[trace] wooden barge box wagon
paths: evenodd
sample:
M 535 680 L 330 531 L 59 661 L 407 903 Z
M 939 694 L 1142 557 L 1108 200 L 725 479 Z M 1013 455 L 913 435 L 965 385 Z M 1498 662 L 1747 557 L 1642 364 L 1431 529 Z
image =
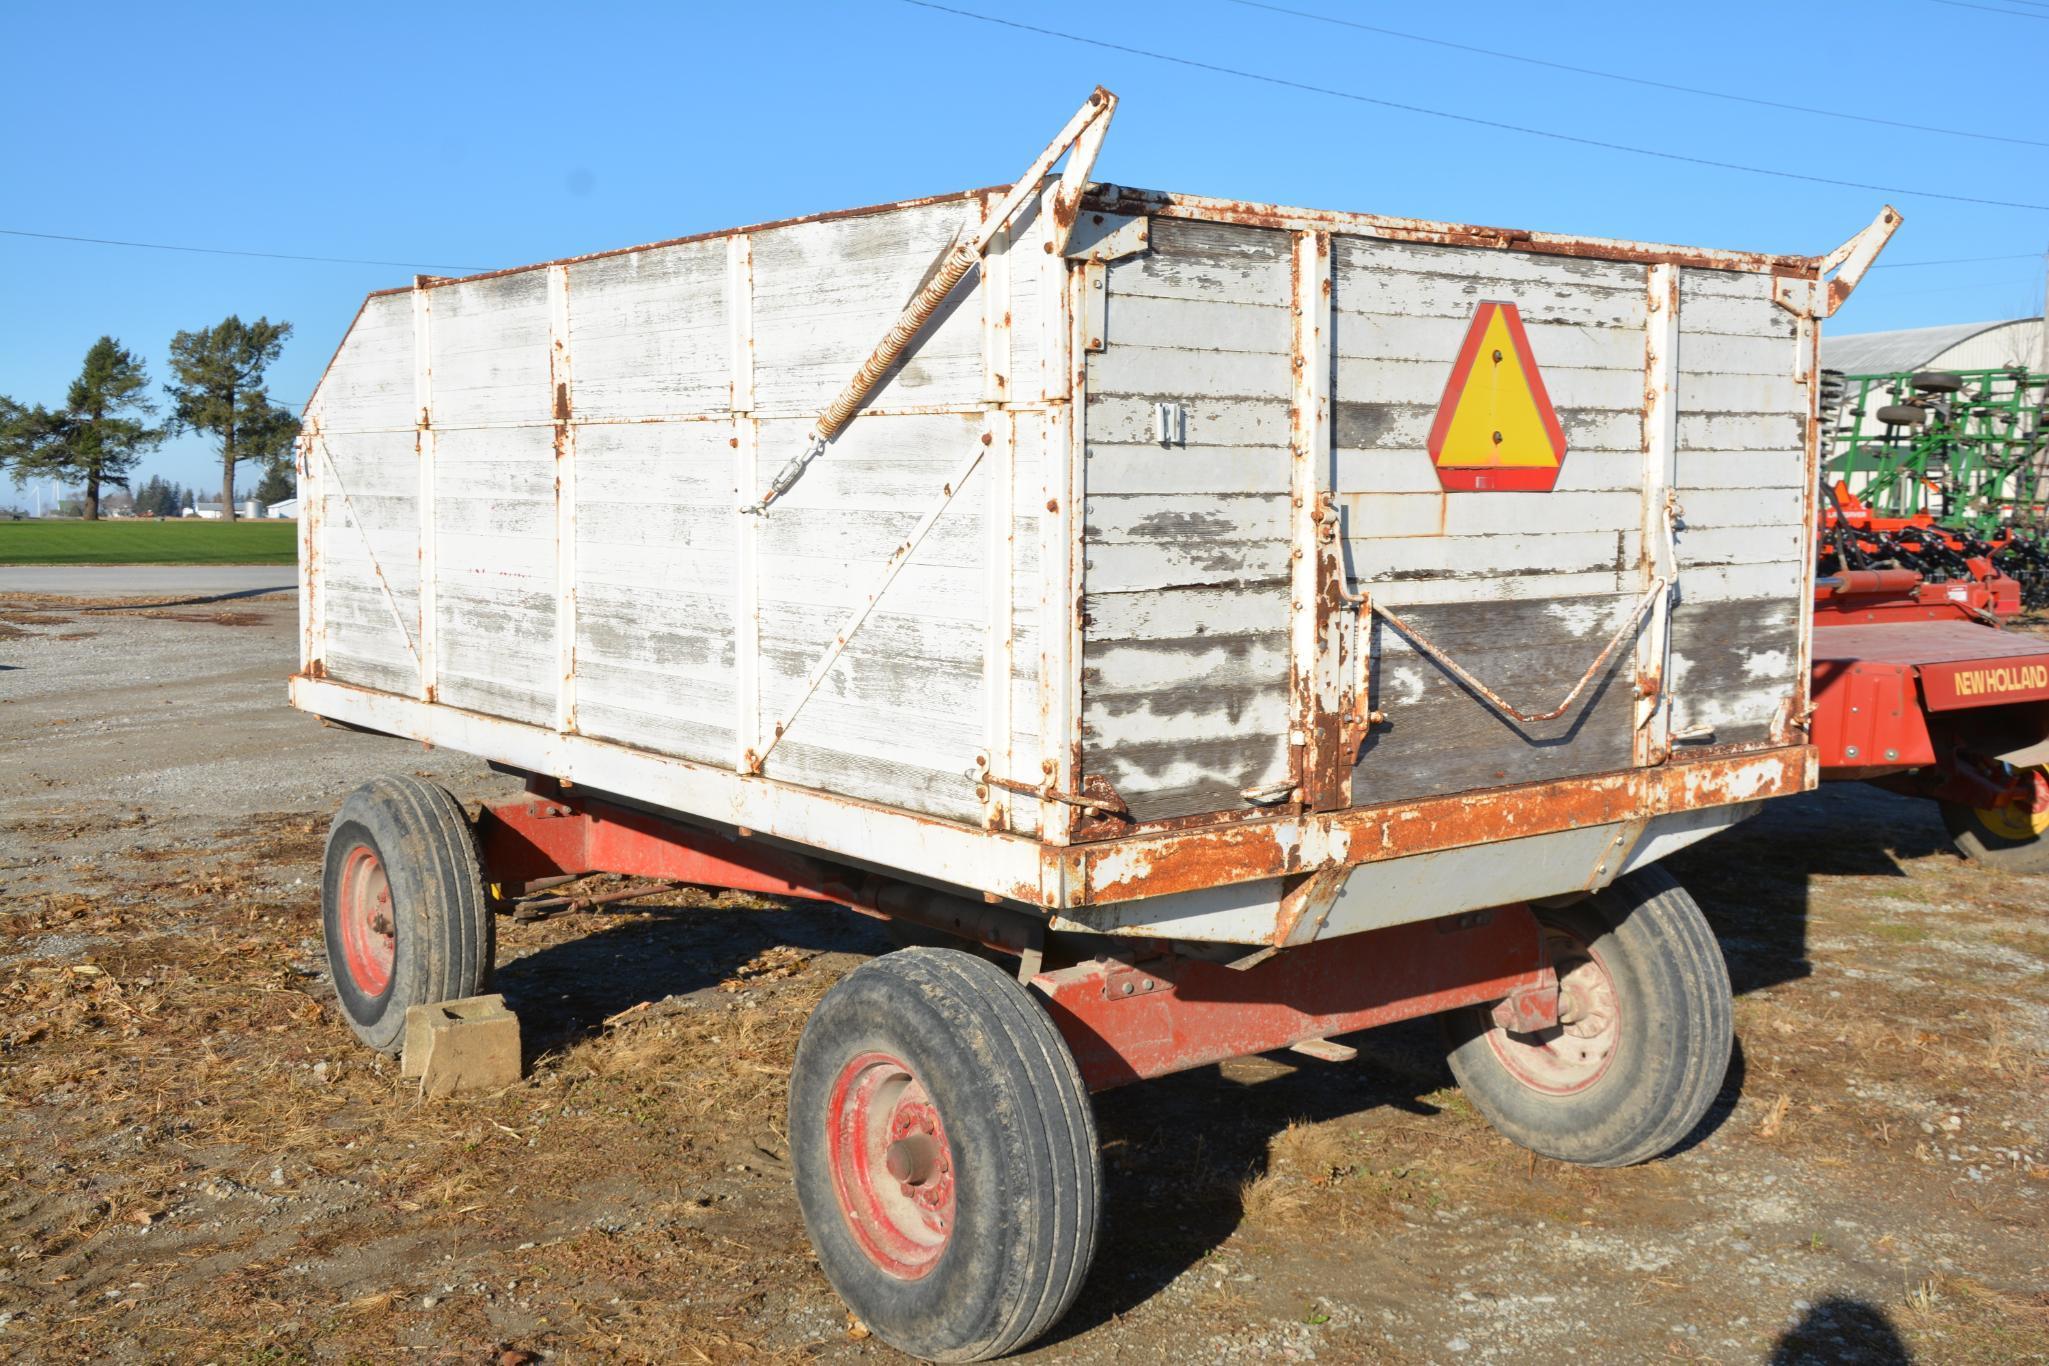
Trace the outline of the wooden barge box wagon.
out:
M 1809 718 L 1818 330 L 1898 224 L 1894 211 L 1820 258 L 1703 250 L 1197 198 L 1089 181 L 1116 100 L 1099 89 L 1013 186 L 822 215 L 370 295 L 308 404 L 299 450 L 303 646 L 293 703 L 334 722 L 470 752 L 529 778 L 527 797 L 469 815 L 442 789 L 397 776 L 359 788 L 333 822 L 322 901 L 342 1009 L 369 1045 L 396 1048 L 407 1007 L 479 993 L 491 973 L 492 909 L 544 879 L 599 871 L 824 899 L 905 923 L 926 941 L 850 973 L 813 1012 L 793 1065 L 789 1135 L 801 1207 L 827 1277 L 885 1340 L 929 1358 L 982 1359 L 1030 1342 L 1072 1302 L 1093 1251 L 1100 1180 L 1089 1091 L 1288 1045 L 1342 1059 L 1332 1034 L 1442 1013 L 1459 1082 L 1502 1133 L 1560 1159 L 1618 1165 L 1659 1155 L 1697 1124 L 1722 1082 L 1732 1040 L 1727 972 L 1699 909 L 1654 861 L 1816 781 Z

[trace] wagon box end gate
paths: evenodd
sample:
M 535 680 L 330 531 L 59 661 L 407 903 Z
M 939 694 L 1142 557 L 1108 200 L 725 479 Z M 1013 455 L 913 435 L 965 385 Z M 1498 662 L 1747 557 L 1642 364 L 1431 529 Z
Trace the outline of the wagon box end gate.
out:
M 1085 1274 L 1102 1192 L 1089 1091 L 1276 1047 L 1344 1058 L 1331 1035 L 1437 1013 L 1460 1085 L 1503 1134 L 1566 1161 L 1641 1162 L 1678 1143 L 1715 1097 L 1732 1040 L 1728 977 L 1700 910 L 1656 862 L 1817 781 L 1810 735 L 1819 331 L 1900 222 L 1894 210 L 1826 256 L 1730 252 L 1168 194 L 1090 181 L 1117 100 L 1099 88 L 1013 184 L 702 235 L 370 295 L 309 400 L 299 451 L 301 654 L 292 703 L 333 722 L 472 753 L 528 778 L 528 795 L 469 816 L 440 787 L 384 777 L 352 793 L 332 827 L 323 910 L 342 1013 L 372 1047 L 393 1048 L 405 1005 L 474 994 L 490 974 L 494 914 L 546 882 L 596 872 L 819 899 L 899 922 L 924 942 L 850 972 L 817 1005 L 791 1070 L 791 1166 L 821 1267 L 878 1335 L 912 1353 L 978 1360 L 1028 1343 L 1066 1309 Z M 1053 1253 L 1020 1231 L 1044 1223 L 1076 1234 Z

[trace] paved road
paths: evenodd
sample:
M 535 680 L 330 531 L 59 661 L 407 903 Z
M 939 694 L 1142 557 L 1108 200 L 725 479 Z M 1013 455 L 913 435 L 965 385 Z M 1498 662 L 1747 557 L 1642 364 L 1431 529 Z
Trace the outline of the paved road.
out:
M 291 591 L 296 585 L 296 566 L 204 565 L 117 565 L 109 566 L 36 566 L 0 567 L 0 595 L 8 592 L 92 596 L 253 593 L 276 590 Z

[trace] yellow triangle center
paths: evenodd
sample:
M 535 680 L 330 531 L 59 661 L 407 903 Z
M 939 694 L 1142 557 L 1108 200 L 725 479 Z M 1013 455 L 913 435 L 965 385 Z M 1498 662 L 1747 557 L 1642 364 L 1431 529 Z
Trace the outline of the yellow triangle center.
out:
M 1450 467 L 1554 467 L 1560 464 L 1542 412 L 1509 331 L 1503 308 L 1490 311 L 1486 332 L 1462 388 L 1453 400 L 1455 407 L 1436 463 Z

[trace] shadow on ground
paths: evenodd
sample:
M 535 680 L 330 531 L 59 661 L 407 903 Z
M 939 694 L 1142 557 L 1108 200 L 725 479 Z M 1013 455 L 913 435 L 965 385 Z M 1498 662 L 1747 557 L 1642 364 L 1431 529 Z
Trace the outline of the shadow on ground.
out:
M 1227 1240 L 1243 1221 L 1242 1190 L 1266 1170 L 1271 1140 L 1295 1121 L 1319 1122 L 1381 1109 L 1426 1116 L 1439 1112 L 1432 1100 L 1453 1085 L 1435 1020 L 1419 1020 L 1350 1037 L 1359 1060 L 1335 1066 L 1292 1054 L 1274 1055 L 1285 1069 L 1245 1081 L 1212 1066 L 1099 1095 L 1095 1105 L 1105 1156 L 1106 1199 L 1100 1248 L 1080 1301 L 1048 1342 L 1077 1337 L 1149 1300 Z M 1724 946 L 1736 992 L 1748 993 L 1807 976 L 1809 887 L 1813 875 L 1903 876 L 1900 863 L 1948 847 L 1933 806 L 1852 784 L 1778 803 L 1753 821 L 1670 859 L 1667 865 L 1700 902 Z M 509 961 L 498 971 L 497 986 L 526 1024 L 530 1054 L 560 1049 L 603 1029 L 608 1019 L 641 1003 L 715 987 L 751 958 L 779 945 L 817 952 L 881 954 L 895 946 L 877 923 L 825 905 L 798 903 L 780 911 L 721 906 L 588 919 L 589 932 Z M 1906 1361 L 1896 1335 L 1870 1307 L 1831 1300 L 1786 1335 L 1773 1361 Z M 1742 1094 L 1746 1065 L 1740 1039 L 1716 1105 L 1675 1151 L 1695 1147 L 1724 1127 Z M 1849 1341 L 1861 1355 L 1840 1355 Z

